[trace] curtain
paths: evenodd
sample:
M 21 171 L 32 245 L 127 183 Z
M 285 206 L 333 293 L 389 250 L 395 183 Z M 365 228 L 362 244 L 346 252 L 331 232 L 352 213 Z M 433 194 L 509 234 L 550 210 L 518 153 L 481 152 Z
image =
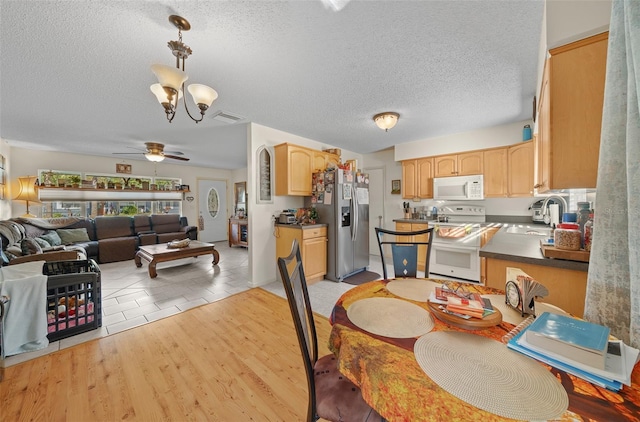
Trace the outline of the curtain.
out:
M 640 2 L 636 0 L 613 0 L 608 46 L 608 51 L 597 187 L 597 202 L 594 218 L 594 231 L 585 302 L 585 319 L 611 328 L 611 333 L 633 347 L 640 348 L 640 123 L 638 90 L 640 86 Z

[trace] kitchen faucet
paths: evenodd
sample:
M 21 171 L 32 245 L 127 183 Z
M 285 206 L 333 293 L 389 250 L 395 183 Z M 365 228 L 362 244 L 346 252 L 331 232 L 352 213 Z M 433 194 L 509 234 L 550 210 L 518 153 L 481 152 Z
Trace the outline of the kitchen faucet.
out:
M 542 210 L 542 216 L 545 217 L 548 215 L 548 202 L 552 199 L 559 200 L 562 204 L 562 212 L 564 213 L 569 212 L 568 210 L 568 206 L 566 201 L 563 197 L 556 195 L 552 195 L 545 198 L 541 206 Z

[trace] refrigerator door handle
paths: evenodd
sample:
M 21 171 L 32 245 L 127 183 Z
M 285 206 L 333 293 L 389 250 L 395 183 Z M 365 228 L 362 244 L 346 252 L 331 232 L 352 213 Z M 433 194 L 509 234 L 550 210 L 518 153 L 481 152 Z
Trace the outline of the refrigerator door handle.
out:
M 358 227 L 359 223 L 358 210 L 357 195 L 357 191 L 354 184 L 352 186 L 352 197 L 351 204 L 353 208 L 352 213 L 354 223 L 352 229 L 352 241 L 355 241 L 357 238 Z

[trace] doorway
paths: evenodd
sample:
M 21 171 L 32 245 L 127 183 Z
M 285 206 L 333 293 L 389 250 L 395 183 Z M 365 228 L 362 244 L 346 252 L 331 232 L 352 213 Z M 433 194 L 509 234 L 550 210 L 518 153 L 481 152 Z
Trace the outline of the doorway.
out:
M 364 169 L 364 172 L 369 174 L 369 254 L 379 255 L 379 248 L 374 227 L 383 227 L 384 217 L 384 168 L 373 168 L 371 169 Z
M 213 242 L 227 240 L 228 217 L 227 212 L 227 182 L 224 180 L 214 180 L 198 179 L 198 226 L 199 234 L 198 239 L 204 242 Z

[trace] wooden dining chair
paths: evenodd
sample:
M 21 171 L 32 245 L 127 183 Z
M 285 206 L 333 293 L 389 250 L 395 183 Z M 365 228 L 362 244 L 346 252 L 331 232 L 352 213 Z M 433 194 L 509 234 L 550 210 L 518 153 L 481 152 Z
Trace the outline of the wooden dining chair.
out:
M 417 277 L 418 266 L 421 262 L 420 257 L 425 257 L 424 264 L 425 279 L 429 277 L 429 265 L 433 236 L 433 228 L 414 231 L 394 231 L 376 227 L 375 229 L 378 242 L 383 270 L 383 278 L 388 279 L 387 270 L 383 245 L 390 244 L 395 278 L 413 278 Z
M 317 335 L 310 301 L 298 242 L 294 239 L 290 256 L 278 258 L 278 265 L 293 319 L 304 363 L 307 378 L 309 394 L 307 416 L 307 422 L 316 421 L 320 418 L 335 422 L 344 421 L 383 421 L 384 419 L 364 401 L 359 388 L 345 377 L 338 371 L 336 357 L 331 354 L 318 359 Z

